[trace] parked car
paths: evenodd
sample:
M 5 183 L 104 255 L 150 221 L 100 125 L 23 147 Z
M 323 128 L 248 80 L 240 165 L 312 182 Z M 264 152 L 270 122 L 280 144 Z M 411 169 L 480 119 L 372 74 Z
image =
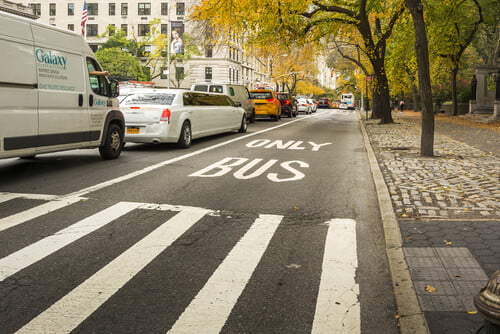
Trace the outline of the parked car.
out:
M 307 99 L 303 98 L 298 98 L 300 99 L 297 99 L 298 110 L 299 112 L 303 112 L 307 114 L 310 114 L 312 111 L 311 107 Z
M 317 103 L 317 107 L 320 108 L 331 108 L 331 101 L 327 98 L 320 98 Z
M 281 104 L 278 99 L 276 94 L 273 90 L 267 89 L 260 89 L 256 90 L 250 90 L 250 96 L 253 100 L 255 104 L 255 118 L 270 118 L 275 121 L 278 121 L 281 117 Z
M 317 105 L 313 99 L 306 99 L 310 105 L 311 107 L 311 112 L 313 112 L 313 113 L 317 111 Z
M 191 90 L 195 91 L 217 93 L 224 94 L 228 96 L 235 102 L 239 102 L 245 111 L 247 116 L 247 120 L 252 124 L 255 120 L 255 108 L 254 103 L 250 96 L 248 89 L 242 85 L 221 83 L 209 82 L 201 82 L 195 84 L 191 86 Z
M 283 115 L 287 114 L 289 118 L 294 117 L 296 117 L 298 113 L 296 100 L 295 99 L 290 93 L 284 92 L 277 92 L 277 97 L 281 104 L 281 114 Z
M 340 105 L 340 101 L 338 100 L 333 100 L 335 101 L 331 101 L 330 108 L 337 109 L 338 109 Z
M 125 141 L 139 143 L 177 143 L 179 147 L 186 148 L 190 146 L 193 139 L 237 130 L 242 133 L 247 131 L 247 124 L 246 113 L 239 103 L 235 103 L 227 95 L 205 93 L 174 89 L 158 89 L 153 92 L 143 92 L 127 96 L 121 103 L 120 107 L 125 116 L 125 124 L 126 128 Z

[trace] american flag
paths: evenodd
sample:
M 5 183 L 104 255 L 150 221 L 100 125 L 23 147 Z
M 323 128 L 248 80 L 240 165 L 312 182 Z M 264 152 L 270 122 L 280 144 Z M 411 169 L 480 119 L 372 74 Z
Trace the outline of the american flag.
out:
M 85 36 L 85 30 L 86 22 L 88 18 L 88 13 L 86 0 L 84 0 L 83 8 L 82 12 L 81 23 L 82 31 L 82 35 Z

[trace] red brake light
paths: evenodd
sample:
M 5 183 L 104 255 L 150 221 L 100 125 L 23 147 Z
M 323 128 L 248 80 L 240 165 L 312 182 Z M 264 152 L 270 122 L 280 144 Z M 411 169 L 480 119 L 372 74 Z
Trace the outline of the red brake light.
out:
M 285 100 L 284 102 L 286 105 L 290 105 L 290 101 L 289 100 Z
M 276 99 L 272 98 L 266 100 L 269 102 L 273 102 L 272 103 L 276 102 Z
M 170 122 L 171 112 L 169 109 L 164 109 L 160 118 L 160 121 L 163 121 Z
M 140 109 L 140 107 L 136 106 L 131 106 L 130 109 Z

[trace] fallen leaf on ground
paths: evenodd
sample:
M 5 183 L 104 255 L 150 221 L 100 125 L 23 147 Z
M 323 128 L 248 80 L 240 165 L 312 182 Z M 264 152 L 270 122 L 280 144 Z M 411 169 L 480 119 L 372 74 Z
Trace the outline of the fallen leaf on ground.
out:
M 453 243 L 453 242 L 445 240 L 444 239 L 444 243 L 447 245 L 452 245 Z
M 438 290 L 434 287 L 429 285 L 428 284 L 425 288 L 426 291 L 432 293 L 436 292 Z
M 477 311 L 469 311 L 466 313 L 471 314 L 476 314 L 479 312 Z

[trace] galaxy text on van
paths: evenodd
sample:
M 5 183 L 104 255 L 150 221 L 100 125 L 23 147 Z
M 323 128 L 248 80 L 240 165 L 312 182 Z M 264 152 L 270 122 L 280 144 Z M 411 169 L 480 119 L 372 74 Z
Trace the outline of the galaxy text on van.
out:
M 35 53 L 37 61 L 43 63 L 54 65 L 62 66 L 63 69 L 66 69 L 67 58 L 66 57 L 54 55 L 50 50 L 46 53 L 41 49 L 36 49 Z

